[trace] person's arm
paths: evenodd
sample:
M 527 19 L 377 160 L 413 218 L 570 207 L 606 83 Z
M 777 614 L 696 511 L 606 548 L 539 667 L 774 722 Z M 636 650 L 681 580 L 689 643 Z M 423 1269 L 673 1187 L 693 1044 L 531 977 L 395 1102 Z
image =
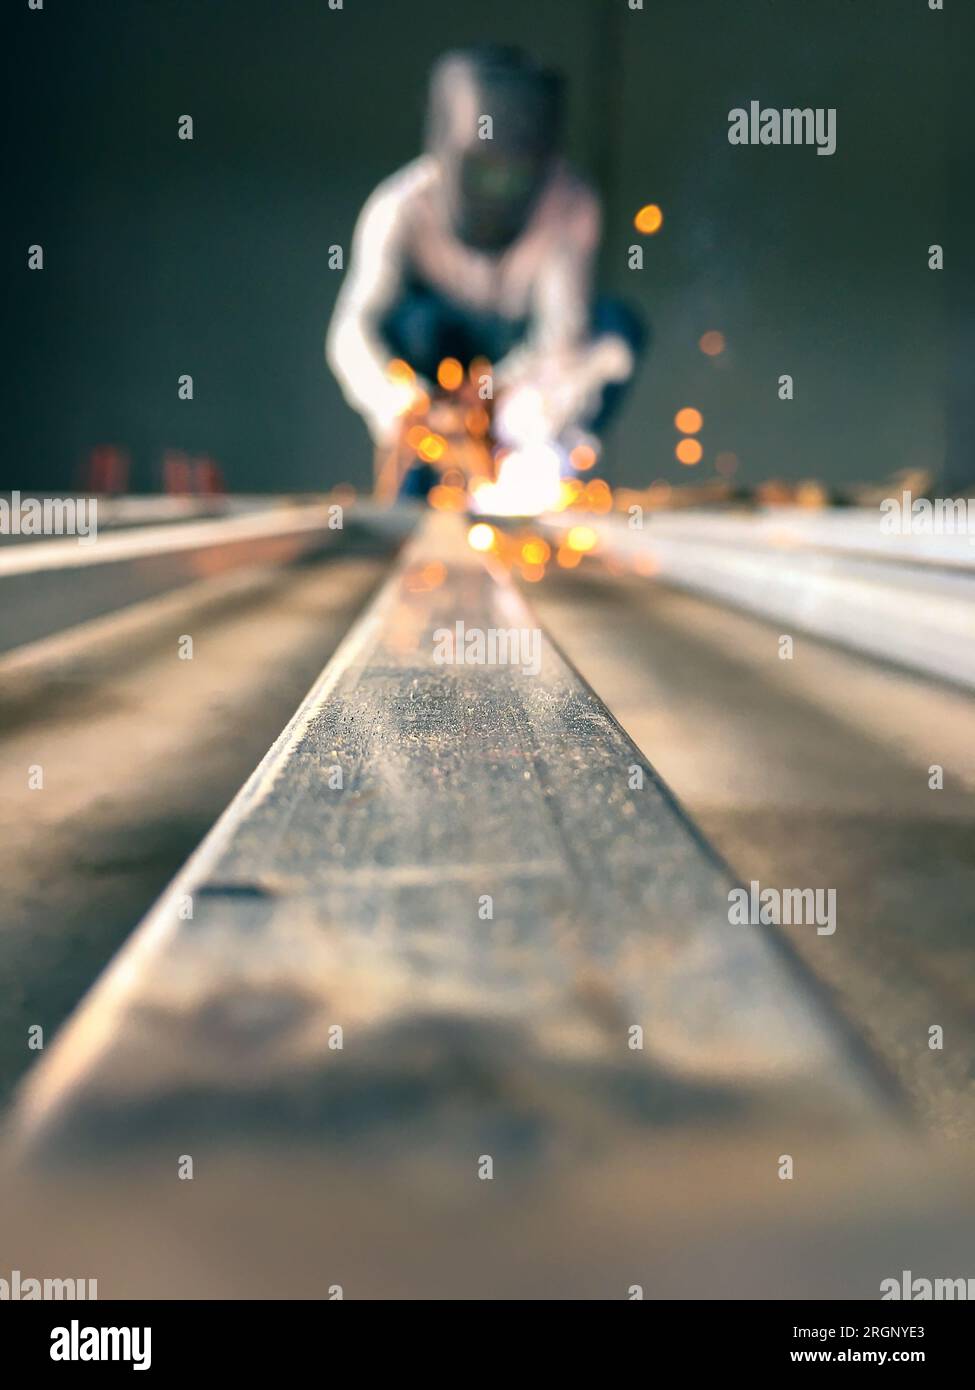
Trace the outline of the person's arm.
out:
M 584 423 L 595 415 L 607 383 L 624 380 L 633 372 L 633 354 L 622 339 L 611 334 L 593 341 L 590 327 L 595 259 L 600 233 L 600 209 L 595 195 L 581 187 L 567 216 L 560 208 L 535 283 L 532 322 L 526 342 L 501 362 L 496 372 L 500 394 L 495 420 L 500 439 L 517 446 L 535 440 L 558 437 L 567 425 Z
M 596 196 L 587 188 L 583 188 L 569 217 L 556 234 L 555 245 L 542 267 L 535 286 L 533 325 L 529 338 L 538 353 L 550 358 L 572 353 L 585 343 L 590 333 L 595 263 L 601 232 L 601 209 Z
M 529 329 L 526 339 L 496 366 L 496 380 L 500 390 L 528 383 L 541 372 L 546 373 L 554 361 L 573 355 L 588 337 L 593 288 L 595 258 L 600 238 L 601 214 L 598 199 L 586 186 L 580 185 L 566 216 L 565 200 L 556 201 L 547 212 L 552 224 L 535 280 Z
M 398 190 L 382 186 L 367 199 L 356 225 L 348 270 L 337 300 L 326 337 L 324 354 L 349 404 L 363 415 L 375 443 L 387 443 L 394 434 L 397 420 L 408 404 L 409 389 L 390 381 L 386 372 L 389 355 L 379 327 L 401 292 L 403 276 L 403 200 Z

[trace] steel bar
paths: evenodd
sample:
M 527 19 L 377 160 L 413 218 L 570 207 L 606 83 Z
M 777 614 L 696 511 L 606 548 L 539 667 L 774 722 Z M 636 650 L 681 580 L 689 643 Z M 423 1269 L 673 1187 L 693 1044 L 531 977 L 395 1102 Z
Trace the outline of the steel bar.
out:
M 108 1291 L 133 1287 L 167 1296 L 288 1293 L 346 1280 L 364 1296 L 626 1296 L 627 1286 L 769 1297 L 841 1286 L 868 1296 L 903 1182 L 918 1183 L 896 1098 L 864 1048 L 775 929 L 729 922 L 731 877 L 608 711 L 539 628 L 507 576 L 468 548 L 459 520 L 432 516 L 255 773 L 30 1075 L 13 1114 L 11 1251 L 96 1270 Z M 845 1219 L 821 1226 L 824 1192 L 841 1213 L 870 1199 L 869 1233 L 849 1260 Z M 926 1198 L 933 1258 L 949 1249 L 940 1177 Z M 794 1154 L 807 1181 L 785 1213 L 776 1164 Z M 507 662 L 464 662 L 491 633 L 508 633 Z M 189 1159 L 196 1165 L 192 1196 L 173 1175 Z M 883 1144 L 895 1133 L 903 1163 L 891 1168 Z M 92 1220 L 81 1233 L 69 1216 L 81 1203 Z
M 228 570 L 248 566 L 289 563 L 322 550 L 336 539 L 335 516 L 326 502 L 306 505 L 276 506 L 248 514 L 113 531 L 86 545 L 66 538 L 5 547 L 0 551 L 0 653 L 167 591 Z M 401 533 L 413 524 L 408 512 L 384 515 L 360 507 L 355 515 L 374 527 Z
M 99 535 L 111 531 L 231 516 L 266 510 L 288 501 L 284 497 L 267 495 L 202 494 L 120 495 L 105 496 L 97 494 L 87 500 L 94 505 Z M 43 543 L 51 538 L 43 535 L 8 530 L 0 531 L 0 546 Z M 0 499 L 12 507 L 16 498 L 8 494 Z
M 969 688 L 975 687 L 975 567 L 965 538 L 892 538 L 871 554 L 868 542 L 877 538 L 854 527 L 838 533 L 825 522 L 805 526 L 793 517 L 776 523 L 774 518 L 672 517 L 654 516 L 638 529 L 620 517 L 600 517 L 587 522 L 598 533 L 600 553 L 656 578 L 742 608 L 783 625 L 783 631 L 801 630 L 891 663 Z M 937 548 L 927 544 L 923 551 L 893 543 L 918 539 L 943 542 L 940 563 L 935 561 Z M 548 522 L 558 536 L 573 522 L 561 517 Z
M 652 1124 L 675 1106 L 733 1109 L 754 1101 L 848 1119 L 878 1099 L 855 1052 L 768 931 L 729 925 L 729 877 L 605 708 L 541 633 L 540 666 L 437 664 L 436 632 L 538 631 L 515 590 L 458 542 L 451 518 L 431 522 L 250 781 L 90 998 L 29 1087 L 20 1115 L 27 1130 L 126 1141 L 150 1137 L 177 1112 L 201 1140 L 226 1127 L 246 1139 L 267 1124 L 314 1131 L 330 1144 L 344 1128 L 383 1126 L 393 1113 L 435 1130 L 447 1096 L 466 1097 L 473 1126 L 501 1123 L 506 1074 L 535 1096 L 542 1132 L 570 1112 Z M 328 1053 L 328 1027 L 341 1025 L 350 1040 L 338 1064 Z M 643 1029 L 643 1048 L 632 1051 L 633 1026 Z
M 676 538 L 686 535 L 699 539 L 707 538 L 719 545 L 741 545 L 752 550 L 843 552 L 867 558 L 947 569 L 975 570 L 975 545 L 965 523 L 966 503 L 960 502 L 961 515 L 955 523 L 960 529 L 944 535 L 885 529 L 889 518 L 876 507 L 814 508 L 780 505 L 747 512 L 698 510 L 679 512 L 656 511 L 651 513 L 647 528 L 653 533 Z

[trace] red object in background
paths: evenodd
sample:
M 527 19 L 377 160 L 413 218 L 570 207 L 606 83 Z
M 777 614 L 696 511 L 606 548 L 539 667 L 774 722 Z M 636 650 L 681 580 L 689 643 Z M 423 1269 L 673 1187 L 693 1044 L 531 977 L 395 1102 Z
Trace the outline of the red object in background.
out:
M 176 450 L 166 450 L 163 455 L 162 472 L 163 491 L 168 494 L 186 494 L 193 490 L 191 484 L 192 480 L 190 459 L 184 452 Z
M 226 493 L 226 487 L 222 472 L 218 464 L 208 456 L 193 457 L 180 450 L 168 450 L 164 452 L 162 468 L 162 484 L 165 494 L 215 495 Z
M 127 451 L 114 445 L 99 445 L 92 448 L 81 469 L 81 484 L 83 492 L 98 494 L 119 494 L 128 491 L 130 474 L 130 458 Z
M 195 491 L 200 494 L 213 495 L 225 493 L 226 488 L 222 473 L 216 462 L 207 456 L 193 460 L 193 468 Z

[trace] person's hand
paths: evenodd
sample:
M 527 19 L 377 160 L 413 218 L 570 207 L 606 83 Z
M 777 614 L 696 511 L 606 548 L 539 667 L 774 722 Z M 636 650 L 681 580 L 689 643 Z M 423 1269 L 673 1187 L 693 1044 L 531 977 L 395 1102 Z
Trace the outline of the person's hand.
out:
M 385 380 L 371 401 L 366 418 L 366 422 L 374 443 L 379 446 L 386 447 L 392 445 L 398 439 L 403 421 L 408 416 L 415 413 L 424 413 L 429 407 L 432 388 L 424 378 L 414 377 L 411 381 L 397 380 Z
M 504 393 L 496 403 L 494 417 L 494 430 L 498 441 L 515 449 L 550 439 L 553 433 L 553 424 L 550 401 L 543 388 L 535 384 L 523 383 L 513 387 Z
M 496 433 L 501 442 L 517 447 L 557 439 L 568 425 L 583 425 L 597 413 L 604 388 L 612 382 L 625 380 L 633 368 L 632 352 L 623 339 L 614 335 L 606 335 L 582 347 L 535 363 L 533 372 L 504 391 L 497 402 L 495 414 Z

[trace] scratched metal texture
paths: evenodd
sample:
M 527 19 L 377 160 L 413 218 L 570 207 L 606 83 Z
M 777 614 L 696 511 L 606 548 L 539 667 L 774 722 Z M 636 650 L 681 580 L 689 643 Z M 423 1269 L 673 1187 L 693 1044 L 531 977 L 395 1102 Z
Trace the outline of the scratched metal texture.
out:
M 16 1114 L 17 1133 L 32 1155 L 231 1146 L 310 1142 L 339 1154 L 506 1152 L 526 1161 L 581 1146 L 589 1154 L 654 1133 L 774 1124 L 780 1137 L 805 1127 L 842 1131 L 876 1121 L 887 1101 L 857 1041 L 769 929 L 728 923 L 729 875 L 602 703 L 543 633 L 540 668 L 436 663 L 434 632 L 443 627 L 535 629 L 535 620 L 511 582 L 467 548 L 459 521 L 434 516 L 410 544 L 392 576 L 258 769 L 31 1076 Z

